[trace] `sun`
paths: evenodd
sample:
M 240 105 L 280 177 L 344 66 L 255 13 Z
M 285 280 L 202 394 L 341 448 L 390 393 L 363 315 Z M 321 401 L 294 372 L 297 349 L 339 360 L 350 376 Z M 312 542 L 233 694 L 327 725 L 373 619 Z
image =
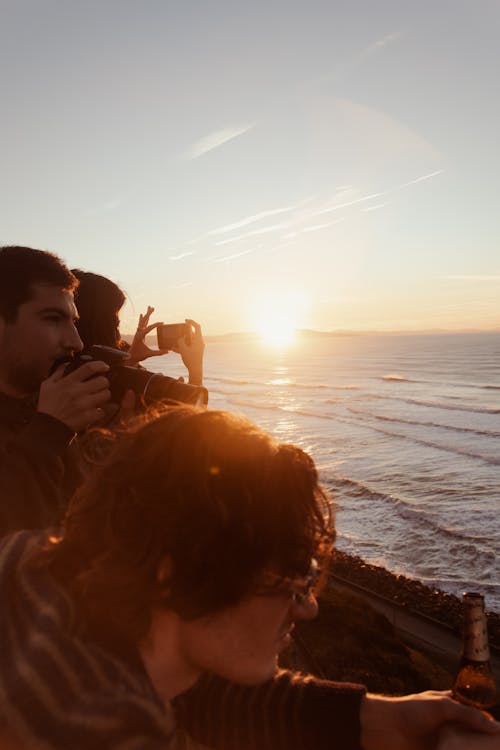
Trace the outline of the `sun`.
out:
M 264 343 L 275 348 L 284 348 L 294 344 L 297 329 L 303 325 L 305 306 L 304 296 L 297 293 L 291 293 L 284 295 L 273 295 L 261 298 L 255 303 L 251 317 L 251 328 L 257 332 Z

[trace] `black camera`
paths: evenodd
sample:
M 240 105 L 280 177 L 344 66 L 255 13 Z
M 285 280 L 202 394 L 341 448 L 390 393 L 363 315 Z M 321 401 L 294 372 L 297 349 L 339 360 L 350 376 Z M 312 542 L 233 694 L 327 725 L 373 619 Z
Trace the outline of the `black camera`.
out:
M 92 361 L 102 361 L 109 365 L 110 369 L 105 375 L 109 382 L 112 402 L 119 405 L 126 391 L 131 389 L 140 400 L 141 404 L 145 406 L 160 402 L 167 403 L 175 403 L 182 402 L 202 406 L 208 403 L 208 392 L 206 387 L 184 383 L 176 379 L 138 367 L 127 365 L 127 361 L 130 357 L 127 352 L 111 347 L 100 345 L 93 345 L 68 361 L 65 374 L 72 372 L 87 362 Z M 61 364 L 60 360 L 55 366 Z

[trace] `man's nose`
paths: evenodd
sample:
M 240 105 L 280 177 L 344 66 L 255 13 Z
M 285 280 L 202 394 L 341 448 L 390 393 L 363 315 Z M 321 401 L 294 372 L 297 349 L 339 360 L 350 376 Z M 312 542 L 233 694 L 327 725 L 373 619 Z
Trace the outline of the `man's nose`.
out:
M 80 352 L 83 350 L 84 346 L 75 325 L 72 322 L 68 327 L 66 332 L 64 344 L 64 348 L 69 351 L 74 352 Z
M 292 615 L 294 620 L 307 620 L 314 619 L 318 613 L 318 603 L 315 595 L 312 593 L 298 599 L 294 599 L 292 607 Z

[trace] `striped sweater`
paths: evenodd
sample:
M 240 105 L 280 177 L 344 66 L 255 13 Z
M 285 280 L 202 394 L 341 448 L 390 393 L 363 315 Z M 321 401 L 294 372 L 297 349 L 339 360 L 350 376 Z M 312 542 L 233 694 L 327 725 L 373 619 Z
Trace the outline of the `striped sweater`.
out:
M 69 597 L 45 570 L 22 564 L 41 539 L 38 532 L 19 532 L 5 539 L 0 546 L 0 726 L 8 726 L 30 747 L 42 750 L 173 750 L 186 747 L 186 736 L 217 750 L 359 750 L 359 704 L 364 691 L 362 687 L 325 682 L 285 672 L 264 685 L 253 687 L 236 686 L 213 676 L 207 676 L 167 707 L 159 700 L 147 675 L 140 665 L 126 663 L 96 643 L 86 639 L 75 617 L 75 609 Z

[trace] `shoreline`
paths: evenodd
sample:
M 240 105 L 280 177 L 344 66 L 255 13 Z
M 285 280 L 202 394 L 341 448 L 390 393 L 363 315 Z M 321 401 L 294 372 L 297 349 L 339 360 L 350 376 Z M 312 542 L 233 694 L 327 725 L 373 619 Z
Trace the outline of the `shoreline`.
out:
M 398 606 L 433 619 L 452 629 L 460 638 L 462 634 L 463 621 L 462 610 L 462 603 L 460 598 L 436 588 L 432 588 L 415 579 L 411 579 L 401 574 L 395 574 L 382 567 L 365 562 L 362 558 L 334 549 L 329 568 L 331 573 L 388 599 Z M 500 652 L 500 614 L 487 610 L 488 632 L 490 645 L 493 650 Z

